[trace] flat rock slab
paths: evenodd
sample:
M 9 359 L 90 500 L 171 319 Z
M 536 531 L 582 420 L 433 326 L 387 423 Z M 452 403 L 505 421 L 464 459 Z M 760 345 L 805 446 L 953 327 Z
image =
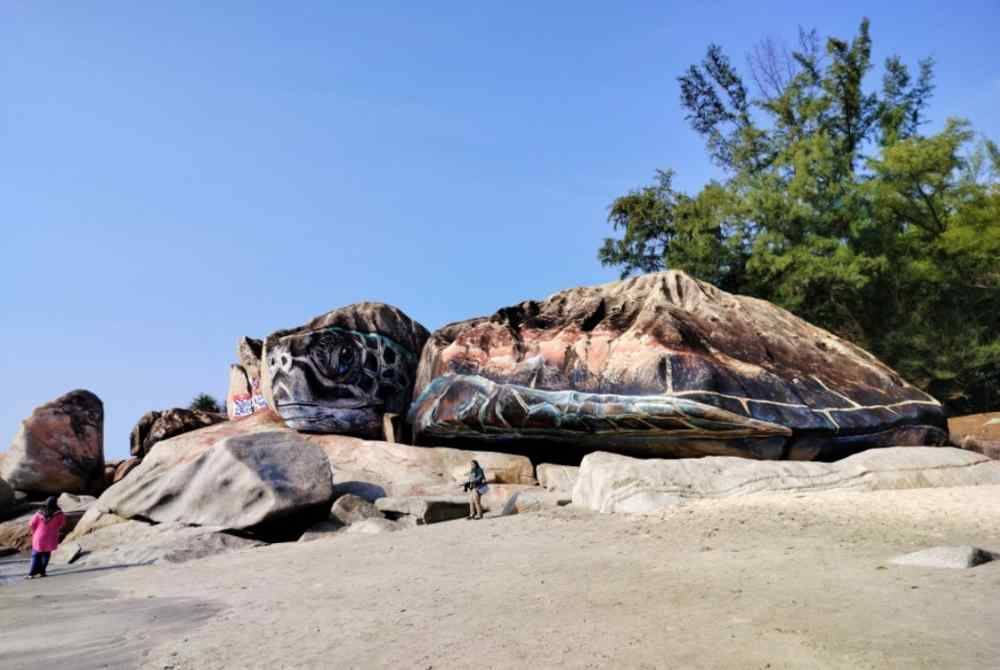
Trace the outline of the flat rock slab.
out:
M 559 465 L 547 463 L 542 463 L 537 466 L 536 471 L 536 476 L 540 486 L 551 492 L 561 492 L 570 494 L 572 491 L 579 473 L 580 468 L 577 466 Z
M 407 516 L 414 518 L 419 526 L 464 518 L 469 515 L 469 504 L 467 498 L 460 496 L 451 497 L 414 497 L 382 498 L 376 501 L 375 505 L 377 509 L 391 519 Z
M 298 542 L 306 542 L 329 538 L 343 531 L 347 527 L 342 523 L 334 519 L 319 522 L 310 527 L 303 535 L 299 537 Z
M 511 496 L 503 506 L 500 513 L 501 516 L 541 511 L 547 509 L 552 509 L 570 504 L 572 500 L 569 493 L 548 491 L 540 489 L 520 491 Z
M 833 463 L 781 461 L 761 461 L 731 457 L 709 457 L 698 459 L 637 459 L 599 451 L 585 457 L 572 496 L 574 504 L 605 513 L 647 513 L 670 507 L 691 499 L 712 498 L 783 492 L 863 491 L 1000 484 L 1000 463 L 973 452 L 947 447 L 898 447 L 870 450 Z
M 216 527 L 198 527 L 172 523 L 154 525 L 139 521 L 126 520 L 114 524 L 94 529 L 70 542 L 64 543 L 53 555 L 52 561 L 57 565 L 71 563 L 75 566 L 115 566 L 149 564 L 161 562 L 180 563 L 233 550 L 261 546 L 263 542 L 244 538 L 229 534 Z
M 966 545 L 962 546 L 939 546 L 899 556 L 889 562 L 898 565 L 938 568 L 963 569 L 971 568 L 991 561 L 997 558 L 996 554 L 973 546 Z
M 380 534 L 390 532 L 395 532 L 406 528 L 407 524 L 383 518 L 371 518 L 353 524 L 347 528 L 345 532 L 351 534 Z

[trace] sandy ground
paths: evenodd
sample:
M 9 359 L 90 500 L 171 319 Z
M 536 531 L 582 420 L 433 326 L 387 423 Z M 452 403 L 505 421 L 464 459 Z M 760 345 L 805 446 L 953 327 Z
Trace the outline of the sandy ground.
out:
M 1000 560 L 967 571 L 900 567 L 887 563 L 894 555 L 941 544 L 972 544 L 1000 551 L 1000 486 L 966 488 L 770 496 L 700 502 L 653 516 L 598 515 L 570 508 L 476 522 L 459 521 L 376 536 L 345 535 L 315 542 L 247 550 L 184 564 L 52 575 L 48 580 L 13 581 L 0 588 L 0 667 L 21 668 L 429 668 L 1000 668 Z

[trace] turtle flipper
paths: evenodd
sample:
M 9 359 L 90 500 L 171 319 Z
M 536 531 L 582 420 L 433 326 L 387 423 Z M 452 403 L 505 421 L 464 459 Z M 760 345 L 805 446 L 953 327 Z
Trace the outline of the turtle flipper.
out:
M 793 433 L 788 427 L 739 415 L 701 402 L 666 395 L 642 396 L 542 390 L 511 384 L 498 384 L 479 376 L 456 375 L 436 378 L 412 404 L 411 421 L 417 433 L 439 437 L 460 436 L 523 438 L 541 437 L 571 440 L 602 437 L 610 441 L 631 437 L 646 441 L 709 438 L 716 440 L 765 439 L 779 438 L 779 445 Z

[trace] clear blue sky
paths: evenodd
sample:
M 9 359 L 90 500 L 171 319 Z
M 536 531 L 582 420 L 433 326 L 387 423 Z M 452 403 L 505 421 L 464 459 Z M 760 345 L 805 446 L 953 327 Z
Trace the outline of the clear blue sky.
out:
M 264 334 L 364 298 L 393 303 L 430 328 L 561 289 L 615 278 L 596 262 L 596 247 L 609 232 L 605 208 L 616 195 L 649 181 L 656 168 L 675 168 L 679 186 L 693 190 L 713 175 L 699 140 L 687 127 L 678 103 L 677 76 L 716 41 L 740 64 L 752 44 L 767 35 L 794 40 L 798 24 L 849 38 L 864 15 L 870 15 L 877 58 L 898 51 L 910 64 L 929 54 L 937 59 L 938 89 L 931 113 L 937 125 L 949 114 L 970 118 L 977 129 L 1000 139 L 1000 6 L 996 1 L 877 3 L 660 2 L 250 3 L 7 2 L 0 7 L 0 208 L 3 252 L 0 267 L 0 440 L 8 441 L 33 407 L 75 387 L 91 388 L 106 402 L 106 455 L 124 457 L 130 428 L 145 410 L 186 404 L 199 391 L 223 397 L 237 337 Z

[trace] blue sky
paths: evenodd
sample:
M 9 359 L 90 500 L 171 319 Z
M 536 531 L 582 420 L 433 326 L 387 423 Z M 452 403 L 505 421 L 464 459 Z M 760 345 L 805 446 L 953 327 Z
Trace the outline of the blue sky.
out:
M 596 262 L 596 247 L 608 233 L 607 206 L 615 196 L 649 181 L 657 168 L 674 168 L 677 186 L 693 190 L 715 174 L 678 104 L 677 76 L 716 41 L 740 64 L 751 46 L 766 35 L 793 40 L 798 25 L 849 38 L 863 16 L 870 16 L 877 59 L 897 51 L 910 63 L 929 55 L 937 59 L 937 93 L 930 112 L 937 126 L 950 114 L 970 118 L 976 129 L 1000 140 L 1000 6 L 993 0 L 948 3 L 915 1 L 898 10 L 887 3 L 648 2 L 592 3 L 341 3 L 44 3 L 9 1 L 0 6 L 0 190 L 3 260 L 0 264 L 0 440 L 8 441 L 33 407 L 73 388 L 90 388 L 105 400 L 107 457 L 127 455 L 129 429 L 146 410 L 185 404 L 199 391 L 223 397 L 237 337 L 265 335 L 342 305 L 365 299 L 393 303 L 430 328 L 561 289 L 616 278 Z

